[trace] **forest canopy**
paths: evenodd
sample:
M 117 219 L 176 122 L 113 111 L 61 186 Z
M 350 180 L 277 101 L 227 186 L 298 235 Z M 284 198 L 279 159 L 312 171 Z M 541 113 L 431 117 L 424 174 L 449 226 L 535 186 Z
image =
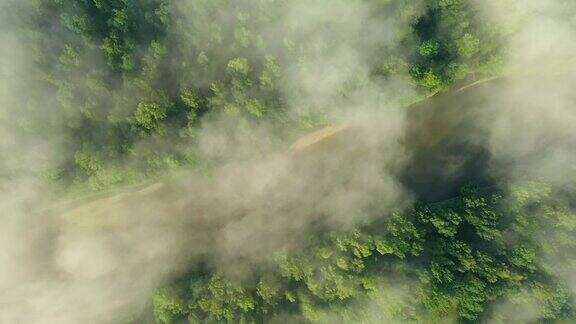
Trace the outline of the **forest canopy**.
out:
M 8 278 L 20 278 L 5 263 L 54 255 L 55 261 L 42 261 L 21 279 L 0 281 L 12 308 L 4 312 L 0 303 L 0 321 L 41 323 L 46 317 L 54 322 L 159 323 L 349 323 L 576 322 L 576 219 L 574 182 L 576 101 L 565 80 L 574 81 L 573 51 L 576 47 L 576 6 L 570 1 L 555 0 L 544 6 L 536 1 L 396 0 L 44 0 L 0 1 L 0 151 L 0 204 L 11 214 L 4 219 L 7 240 L 46 236 L 56 252 L 47 252 L 35 242 L 0 259 Z M 296 139 L 330 125 L 346 135 L 341 153 L 324 152 L 318 169 L 300 171 L 283 157 Z M 513 106 L 508 112 L 492 109 L 474 115 L 457 109 L 425 112 L 417 105 L 442 99 L 464 89 L 513 76 L 524 81 L 489 94 L 482 105 Z M 48 221 L 47 202 L 68 202 L 73 207 L 118 192 L 120 198 L 87 207 L 99 220 Z M 87 299 L 80 310 L 34 298 L 22 303 L 15 296 L 35 295 L 15 290 L 16 285 L 46 287 L 49 296 L 69 294 L 74 303 L 97 290 L 98 299 Z M 462 164 L 474 171 L 479 162 L 485 163 L 489 181 L 472 176 L 455 184 L 456 189 L 441 188 Z M 424 126 L 436 129 L 422 136 L 432 144 L 419 146 L 418 137 L 407 150 L 402 135 Z M 450 134 L 447 120 L 475 120 L 473 127 Z M 181 182 L 173 188 L 124 193 L 154 183 Z M 433 120 L 411 129 L 409 111 Z M 460 153 L 481 152 L 467 160 L 455 158 L 437 140 Z M 432 160 L 441 161 L 441 173 L 432 174 Z M 67 271 L 43 269 L 45 263 L 55 263 Z M 427 195 L 405 188 L 408 184 L 425 188 Z M 179 224 L 169 223 L 171 211 L 177 210 Z M 85 269 L 80 280 L 71 269 Z M 127 231 L 115 229 L 114 224 L 133 228 Z M 115 273 L 125 281 L 116 285 Z
M 326 105 L 339 99 L 305 100 L 299 114 L 292 114 L 293 97 L 310 96 L 307 84 L 299 88 L 291 78 L 310 71 L 295 71 L 294 67 L 311 68 L 333 52 L 362 49 L 367 71 L 345 71 L 359 66 L 334 66 L 336 78 L 345 73 L 352 73 L 348 80 L 331 80 L 328 73 L 325 79 L 326 86 L 315 85 L 322 96 L 333 94 L 321 92 L 323 88 L 342 98 L 369 82 L 387 82 L 405 78 L 414 90 L 403 90 L 406 94 L 389 99 L 408 103 L 418 98 L 444 90 L 460 80 L 477 79 L 495 74 L 501 60 L 499 33 L 477 15 L 472 4 L 465 1 L 355 1 L 350 5 L 340 1 L 332 5 L 321 3 L 311 5 L 310 11 L 323 11 L 326 4 L 338 15 L 348 9 L 362 11 L 352 15 L 368 19 L 370 23 L 362 26 L 356 17 L 341 22 L 328 11 L 322 21 L 306 21 L 307 17 L 285 17 L 307 5 L 296 1 L 165 1 L 147 0 L 143 1 L 50 1 L 22 2 L 10 9 L 17 14 L 6 17 L 22 30 L 29 51 L 41 72 L 31 77 L 46 91 L 54 93 L 55 120 L 41 120 L 56 123 L 45 127 L 64 127 L 69 134 L 61 163 L 51 171 L 51 177 L 65 186 L 76 185 L 90 191 L 96 191 L 127 182 L 136 182 L 169 169 L 198 163 L 193 144 L 197 139 L 197 129 L 203 118 L 223 111 L 249 123 L 265 120 L 284 132 L 302 134 L 330 121 Z M 342 82 L 337 91 L 330 82 Z M 121 165 L 127 161 L 136 163 L 128 168 Z M 152 142 L 136 149 L 137 143 Z

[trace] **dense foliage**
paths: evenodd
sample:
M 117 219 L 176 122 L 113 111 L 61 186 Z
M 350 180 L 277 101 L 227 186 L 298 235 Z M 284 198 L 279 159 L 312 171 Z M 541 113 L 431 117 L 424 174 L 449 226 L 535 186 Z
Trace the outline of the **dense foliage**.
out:
M 440 91 L 465 78 L 478 78 L 493 73 L 499 62 L 497 32 L 479 19 L 468 1 L 357 1 L 370 9 L 370 19 L 394 22 L 398 27 L 391 42 L 388 33 L 378 31 L 376 40 L 367 26 L 348 34 L 337 30 L 325 44 L 318 38 L 306 39 L 308 31 L 289 26 L 276 27 L 275 23 L 292 2 L 288 1 L 179 1 L 157 0 L 136 1 L 120 0 L 91 1 L 85 0 L 54 0 L 46 1 L 22 2 L 16 17 L 28 17 L 24 23 L 28 40 L 42 73 L 37 81 L 49 92 L 57 92 L 57 102 L 41 103 L 55 106 L 54 123 L 64 123 L 69 135 L 62 164 L 50 172 L 50 176 L 65 185 L 74 184 L 90 191 L 105 189 L 125 182 L 138 182 L 161 172 L 199 162 L 194 150 L 198 123 L 208 113 L 224 111 L 239 120 L 238 127 L 244 125 L 240 120 L 272 122 L 281 130 L 293 134 L 323 124 L 322 107 L 308 110 L 315 112 L 296 116 L 287 113 L 286 78 L 295 65 L 311 64 L 343 42 L 366 49 L 371 77 L 378 81 L 408 75 L 422 96 Z M 353 43 L 364 34 L 370 37 L 370 45 Z M 338 23 L 329 21 L 322 28 L 338 28 Z M 275 27 L 274 34 L 266 31 Z
M 279 28 L 273 33 L 267 32 L 291 1 L 280 0 L 189 0 L 46 0 L 19 4 L 15 17 L 25 17 L 22 28 L 41 73 L 34 77 L 33 84 L 58 95 L 54 101 L 40 103 L 54 108 L 54 119 L 38 121 L 64 128 L 67 140 L 60 163 L 46 172 L 50 180 L 74 192 L 99 191 L 123 184 L 140 182 L 182 167 L 192 167 L 205 162 L 197 150 L 200 123 L 214 114 L 229 114 L 244 133 L 250 133 L 250 124 L 264 122 L 274 125 L 280 137 L 291 139 L 326 122 L 321 109 L 312 109 L 303 114 L 290 114 L 285 80 L 293 66 L 312 62 L 342 42 L 369 32 L 361 27 L 355 35 L 335 34 L 334 39 L 314 49 L 298 28 Z M 574 320 L 573 297 L 561 280 L 574 271 L 574 264 L 553 262 L 554 268 L 546 268 L 546 260 L 562 260 L 562 254 L 575 251 L 576 218 L 566 203 L 572 192 L 560 192 L 543 182 L 531 182 L 524 185 L 484 189 L 466 186 L 458 198 L 399 211 L 351 231 L 325 233 L 311 238 L 303 252 L 276 255 L 273 262 L 263 264 L 246 278 L 230 278 L 206 265 L 198 267 L 172 285 L 159 289 L 152 299 L 154 317 L 158 323 L 191 322 L 267 322 L 272 319 L 300 322 L 431 322 L 492 320 L 500 323 L 516 317 L 516 310 L 529 310 L 536 319 L 551 320 Z M 383 35 L 367 48 L 371 80 L 385 81 L 405 75 L 417 91 L 402 99 L 407 102 L 447 89 L 462 80 L 475 80 L 498 73 L 501 59 L 500 31 L 480 17 L 469 0 L 355 0 L 369 7 L 372 20 L 395 18 L 404 29 L 394 34 L 394 41 Z M 349 87 L 363 86 L 360 79 Z
M 371 226 L 341 233 L 332 233 L 311 242 L 305 253 L 277 256 L 274 265 L 243 281 L 227 280 L 220 274 L 199 270 L 176 285 L 158 290 L 154 298 L 154 313 L 158 322 L 169 323 L 181 318 L 187 318 L 192 322 L 266 322 L 272 318 L 329 323 L 337 321 L 377 323 L 400 322 L 437 322 L 490 320 L 496 323 L 519 320 L 518 311 L 527 312 L 527 318 L 546 320 L 575 319 L 571 293 L 557 276 L 568 276 L 574 269 L 574 264 L 563 264 L 563 269 L 545 266 L 544 260 L 562 260 L 563 256 L 574 252 L 575 217 L 561 199 L 567 193 L 552 193 L 552 189 L 544 183 L 532 182 L 503 191 L 492 188 L 483 192 L 472 186 L 463 187 L 460 197 L 436 204 L 420 205 L 409 211 L 389 215 Z M 540 244 L 545 237 L 546 244 Z

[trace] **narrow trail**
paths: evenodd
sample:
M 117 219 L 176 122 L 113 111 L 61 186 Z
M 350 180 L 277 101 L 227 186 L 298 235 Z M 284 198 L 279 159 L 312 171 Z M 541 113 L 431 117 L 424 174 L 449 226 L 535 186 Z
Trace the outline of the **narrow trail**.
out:
M 472 148 L 465 144 L 466 138 L 462 133 L 474 118 L 478 109 L 469 109 L 479 106 L 478 102 L 489 92 L 491 87 L 496 87 L 506 80 L 500 78 L 489 78 L 465 85 L 444 93 L 440 93 L 406 107 L 408 120 L 403 142 L 411 157 L 401 175 L 405 185 L 421 199 L 435 201 L 449 199 L 462 184 L 469 181 L 489 182 L 483 171 L 487 158 L 479 148 Z M 171 190 L 170 185 L 162 182 L 153 182 L 133 186 L 120 191 L 114 191 L 67 201 L 51 207 L 51 209 L 62 213 L 66 222 L 94 223 L 109 224 L 112 218 L 123 213 L 122 209 L 127 209 L 141 201 L 154 201 L 156 197 L 164 196 Z M 353 135 L 358 125 L 333 125 L 311 132 L 293 143 L 285 153 L 293 160 L 313 160 L 329 158 L 331 153 L 342 149 L 342 145 L 355 145 L 344 138 Z M 450 171 L 450 176 L 443 172 L 452 160 L 467 160 L 458 172 Z M 81 220 L 91 213 L 97 220 Z M 433 187 L 434 193 L 427 192 Z M 454 141 L 451 137 L 458 139 Z

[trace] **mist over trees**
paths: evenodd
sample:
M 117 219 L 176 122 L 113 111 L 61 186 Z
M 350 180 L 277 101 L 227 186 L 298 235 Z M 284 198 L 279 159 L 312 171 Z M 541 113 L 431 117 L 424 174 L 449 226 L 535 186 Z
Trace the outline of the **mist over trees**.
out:
M 283 128 L 310 129 L 327 121 L 321 110 L 307 107 L 308 113 L 296 116 L 287 111 L 287 98 L 302 90 L 286 84 L 293 75 L 293 66 L 311 64 L 339 46 L 339 41 L 366 50 L 370 78 L 384 81 L 398 77 L 410 77 L 415 88 L 423 95 L 447 89 L 455 82 L 469 77 L 479 79 L 497 68 L 499 59 L 497 34 L 475 15 L 471 3 L 439 1 L 403 3 L 396 1 L 360 1 L 356 4 L 369 21 L 378 23 L 348 27 L 358 22 L 337 22 L 331 16 L 310 26 L 285 16 L 294 3 L 279 1 L 72 1 L 22 2 L 11 9 L 25 18 L 23 25 L 20 18 L 10 17 L 25 33 L 26 44 L 43 73 L 37 77 L 47 90 L 57 93 L 55 107 L 65 120 L 70 139 L 66 144 L 67 155 L 61 165 L 53 171 L 54 177 L 65 185 L 89 186 L 86 190 L 99 190 L 122 183 L 137 181 L 170 168 L 197 163 L 191 143 L 196 140 L 195 131 L 204 116 L 214 112 L 226 111 L 240 119 L 265 120 Z M 327 29 L 323 39 L 308 39 L 311 27 Z M 349 80 L 348 88 L 359 87 L 363 80 Z M 119 163 L 127 159 L 138 165 L 126 168 Z M 149 141 L 154 149 L 142 145 L 135 150 L 135 143 Z M 346 10 L 348 5 L 337 3 L 331 10 Z M 316 4 L 314 10 L 323 10 L 321 4 Z M 411 93 L 404 101 L 415 100 Z M 161 145 L 168 140 L 172 145 Z
M 509 1 L 510 20 L 499 20 L 504 11 L 491 0 L 485 5 L 463 0 L 325 0 L 321 1 L 281 0 L 33 0 L 5 2 L 0 6 L 1 50 L 7 65 L 0 68 L 0 137 L 0 147 L 7 156 L 0 164 L 0 195 L 16 192 L 15 184 L 32 177 L 43 184 L 33 199 L 64 201 L 181 176 L 192 169 L 209 180 L 220 179 L 219 170 L 287 151 L 292 141 L 325 126 L 349 123 L 357 113 L 364 122 L 375 110 L 399 126 L 405 117 L 395 110 L 480 81 L 520 71 L 528 76 L 540 67 L 511 65 L 508 60 L 519 57 L 546 57 L 546 51 L 521 47 L 517 35 L 521 30 L 540 30 L 526 23 L 539 14 L 553 21 L 538 40 L 557 35 L 576 36 L 572 13 L 576 8 L 570 1 L 556 1 L 548 7 Z M 222 262 L 222 255 L 202 255 L 151 293 L 140 308 L 92 321 L 179 323 L 293 323 L 348 323 L 575 322 L 576 229 L 573 132 L 568 129 L 574 115 L 569 89 L 559 90 L 550 108 L 512 115 L 482 116 L 494 124 L 487 142 L 468 140 L 493 154 L 494 181 L 489 186 L 473 182 L 462 185 L 457 194 L 433 202 L 396 188 L 403 203 L 380 212 L 376 203 L 393 201 L 378 197 L 365 203 L 378 211 L 340 223 L 342 216 L 321 215 L 302 228 L 304 239 L 296 247 L 254 257 L 236 256 L 244 262 Z M 564 61 L 575 45 L 567 40 L 547 66 L 561 69 L 573 80 L 574 62 Z M 382 162 L 393 169 L 407 158 L 405 152 L 395 152 L 385 159 L 376 154 L 366 167 Z M 536 134 L 533 141 L 502 141 L 504 129 Z M 395 133 L 372 132 L 366 141 L 378 142 L 377 148 L 390 144 L 381 138 L 388 134 L 396 144 Z M 339 174 L 344 180 L 326 183 L 355 188 L 357 178 L 346 172 Z M 532 152 L 541 147 L 557 148 L 547 158 L 530 159 Z M 522 171 L 499 174 L 501 164 L 522 165 Z M 330 207 L 319 211 L 348 210 L 332 200 Z M 262 205 L 282 200 L 267 192 L 272 198 L 259 198 Z M 285 218 L 284 206 L 267 208 Z M 250 204 L 235 204 L 247 209 L 233 212 L 251 214 Z M 272 184 L 262 188 L 291 193 Z M 204 197 L 207 193 L 187 192 L 189 196 Z M 539 101 L 526 95 L 527 105 Z M 550 120 L 537 116 L 550 111 Z M 61 323 L 73 323 L 63 314 Z M 509 98 L 504 91 L 493 97 Z M 253 163 L 258 170 L 268 165 Z M 329 218 L 331 226 L 320 223 Z M 190 250 L 210 248 L 190 246 Z

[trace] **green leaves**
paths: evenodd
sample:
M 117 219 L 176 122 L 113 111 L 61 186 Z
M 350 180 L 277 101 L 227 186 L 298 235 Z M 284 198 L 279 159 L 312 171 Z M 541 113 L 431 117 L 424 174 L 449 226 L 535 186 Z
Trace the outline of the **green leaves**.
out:
M 512 255 L 510 259 L 511 264 L 519 268 L 527 269 L 528 271 L 532 272 L 537 269 L 535 265 L 536 257 L 536 253 L 534 249 L 525 246 L 521 246 L 516 248 L 512 251 Z
M 407 24 L 405 30 L 394 30 L 393 41 L 367 22 L 350 30 L 331 30 L 332 21 L 321 21 L 322 28 L 310 28 L 296 19 L 287 25 L 279 18 L 290 1 L 219 1 L 215 0 L 169 1 L 71 0 L 67 1 L 40 1 L 34 40 L 39 63 L 45 73 L 46 87 L 58 93 L 54 108 L 65 112 L 70 151 L 55 176 L 66 184 L 82 186 L 97 192 L 125 182 L 171 172 L 196 159 L 194 140 L 206 115 L 227 114 L 232 121 L 264 122 L 279 133 L 292 131 L 295 124 L 310 127 L 325 122 L 322 113 L 295 118 L 287 105 L 303 92 L 294 76 L 318 73 L 313 68 L 341 41 L 360 35 L 345 48 L 366 45 L 372 50 L 347 53 L 361 61 L 367 77 L 353 78 L 334 94 L 345 96 L 368 83 L 408 78 L 420 91 L 416 97 L 441 91 L 468 77 L 480 78 L 494 72 L 500 60 L 500 35 L 479 15 L 470 0 L 428 0 L 423 3 L 397 0 L 361 1 L 369 16 L 377 21 L 399 20 Z M 576 218 L 569 194 L 539 181 L 504 188 L 480 190 L 468 185 L 454 201 L 430 204 L 383 215 L 367 226 L 327 234 L 323 232 L 305 249 L 277 258 L 272 265 L 240 283 L 214 270 L 191 273 L 181 284 L 160 289 L 152 300 L 157 322 L 195 321 L 264 322 L 281 313 L 309 321 L 339 319 L 358 303 L 372 305 L 389 281 L 405 282 L 411 291 L 394 294 L 388 300 L 418 292 L 419 298 L 410 299 L 394 319 L 419 318 L 441 321 L 453 315 L 461 320 L 480 321 L 499 299 L 525 289 L 541 308 L 541 319 L 555 320 L 569 313 L 572 295 L 563 281 L 576 271 L 575 261 L 557 262 L 567 253 L 575 253 Z M 325 81 L 314 82 L 308 95 L 315 97 L 333 82 L 328 74 Z M 334 66 L 334 75 L 342 74 L 349 66 Z M 319 98 L 320 105 L 340 98 Z M 322 29 L 320 36 L 312 33 Z
M 470 74 L 476 78 L 490 75 L 498 65 L 501 34 L 478 14 L 474 4 L 468 1 L 454 0 L 432 0 L 427 2 L 428 6 L 425 14 L 421 16 L 415 25 L 415 34 L 419 37 L 418 56 L 410 57 L 411 73 L 418 84 L 430 93 L 434 93 L 446 89 L 456 81 L 467 78 Z
M 509 195 L 493 190 L 480 190 L 472 186 L 462 188 L 462 196 L 446 202 L 418 206 L 413 210 L 393 213 L 368 226 L 347 231 L 339 231 L 320 236 L 302 251 L 278 256 L 273 267 L 267 267 L 253 284 L 249 283 L 239 284 L 215 273 L 209 277 L 192 276 L 193 287 L 174 300 L 180 301 L 187 294 L 190 317 L 199 321 L 214 320 L 235 321 L 260 319 L 266 322 L 279 314 L 289 314 L 302 317 L 311 322 L 324 322 L 339 319 L 351 321 L 375 317 L 389 321 L 403 321 L 427 319 L 431 321 L 483 321 L 502 299 L 517 295 L 521 291 L 526 292 L 530 307 L 538 307 L 537 316 L 542 319 L 559 319 L 568 317 L 572 295 L 541 268 L 546 256 L 528 240 L 521 244 L 505 244 L 499 239 L 506 228 L 508 237 L 530 236 L 538 232 L 537 228 L 521 227 L 527 233 L 515 233 L 520 227 L 505 228 L 517 212 L 524 211 L 511 197 L 525 203 L 537 201 L 542 210 L 560 210 L 556 203 L 546 198 L 548 190 L 541 186 L 522 188 L 518 187 Z M 380 305 L 375 314 L 359 312 L 355 303 Z M 414 287 L 409 290 L 396 291 L 390 286 L 390 282 Z M 389 307 L 393 301 L 401 308 L 390 310 L 379 304 L 384 300 Z M 182 310 L 173 305 L 175 318 Z M 549 212 L 550 217 L 560 219 L 560 214 Z M 403 296 L 415 296 L 405 301 L 398 299 Z M 159 309 L 168 309 L 173 306 L 163 306 Z
M 367 61 L 366 73 L 377 82 L 412 77 L 412 83 L 423 92 L 416 95 L 409 91 L 402 95 L 404 101 L 446 89 L 456 80 L 466 78 L 471 72 L 481 76 L 488 62 L 496 61 L 498 48 L 493 41 L 495 35 L 483 33 L 483 27 L 473 8 L 466 1 L 428 0 L 423 4 L 395 0 L 363 2 L 368 16 L 376 22 L 390 21 L 390 17 L 405 28 L 395 29 L 393 42 L 385 33 L 375 33 L 371 24 L 329 32 L 331 26 L 341 26 L 339 21 L 322 21 L 318 37 L 304 36 L 311 32 L 303 21 L 295 20 L 288 24 L 280 23 L 293 3 L 285 0 L 228 2 L 203 0 L 193 1 L 148 0 L 142 2 L 113 0 L 40 1 L 34 40 L 39 59 L 52 85 L 58 86 L 60 108 L 78 116 L 69 123 L 72 137 L 79 139 L 73 152 L 85 143 L 100 147 L 104 155 L 111 156 L 121 150 L 125 154 L 117 159 L 133 159 L 133 144 L 148 136 L 158 142 L 162 139 L 189 138 L 206 113 L 222 111 L 234 117 L 269 123 L 282 134 L 292 132 L 291 127 L 309 128 L 325 122 L 324 107 L 297 107 L 303 111 L 316 110 L 296 115 L 287 106 L 298 95 L 299 80 L 292 80 L 296 69 L 311 67 L 322 61 L 339 42 L 349 42 L 352 47 L 358 46 Z M 349 90 L 362 88 L 367 80 L 352 78 L 336 94 L 346 96 Z M 115 134 L 118 140 L 100 140 L 106 132 Z M 336 74 L 346 73 L 344 66 L 333 69 Z M 381 245 L 381 251 L 400 248 Z M 435 224 L 440 227 L 448 226 L 436 219 Z M 449 235 L 454 230 L 446 227 L 444 233 Z M 89 84 L 98 84 L 100 89 L 93 89 Z M 313 85 L 309 95 L 316 96 Z M 72 169 L 69 174 L 83 174 Z M 327 86 L 319 83 L 317 89 Z
M 178 295 L 182 292 L 172 287 L 168 287 L 157 290 L 152 299 L 154 316 L 157 323 L 167 324 L 172 323 L 178 318 L 188 314 L 188 307 L 184 299 L 183 299 Z
M 416 227 L 415 224 L 410 221 L 407 215 L 398 213 L 394 213 L 384 227 L 384 234 L 375 236 L 375 243 L 376 249 L 381 255 L 392 254 L 402 259 L 408 255 L 417 256 L 423 251 L 424 237 L 423 232 Z
M 229 74 L 233 76 L 240 77 L 247 77 L 251 70 L 247 60 L 244 58 L 236 58 L 229 61 L 226 69 Z
M 467 33 L 460 38 L 456 40 L 456 44 L 458 53 L 461 57 L 465 59 L 469 59 L 479 52 L 480 46 L 480 40 L 471 34 Z
M 462 217 L 457 213 L 449 209 L 445 210 L 440 210 L 435 213 L 430 220 L 431 224 L 435 227 L 439 234 L 449 237 L 453 237 L 457 233 L 459 225 L 462 221 Z
M 152 131 L 158 127 L 158 122 L 166 117 L 166 108 L 160 104 L 155 102 L 142 102 L 138 104 L 137 109 L 134 116 L 136 123 L 143 128 L 148 131 Z
M 69 45 L 65 45 L 64 49 L 61 56 L 60 57 L 60 62 L 66 65 L 77 67 L 80 65 L 80 56 L 78 52 L 71 46 Z
M 485 240 L 493 240 L 501 236 L 501 233 L 498 227 L 501 216 L 497 208 L 493 208 L 498 205 L 498 203 L 501 198 L 497 195 L 494 195 L 487 198 L 479 195 L 477 189 L 468 186 L 463 188 L 463 196 L 462 200 L 464 209 L 464 219 L 474 227 L 479 237 Z
M 433 57 L 438 54 L 440 46 L 439 43 L 434 40 L 429 40 L 420 44 L 419 48 L 418 49 L 418 53 L 424 57 L 429 58 Z
M 220 321 L 224 320 L 229 321 L 237 321 L 245 317 L 243 316 L 255 308 L 255 302 L 253 297 L 246 293 L 245 290 L 230 283 L 224 280 L 218 275 L 211 277 L 207 282 L 199 281 L 195 281 L 192 286 L 192 292 L 194 297 L 189 307 L 193 312 L 196 311 L 199 319 L 213 321 Z M 201 318 L 198 315 L 198 311 L 204 314 Z
M 459 284 L 456 295 L 458 302 L 458 312 L 461 318 L 469 320 L 476 320 L 484 309 L 486 300 L 486 296 L 485 291 L 486 287 L 486 283 L 482 280 L 471 275 L 467 275 L 465 280 Z

